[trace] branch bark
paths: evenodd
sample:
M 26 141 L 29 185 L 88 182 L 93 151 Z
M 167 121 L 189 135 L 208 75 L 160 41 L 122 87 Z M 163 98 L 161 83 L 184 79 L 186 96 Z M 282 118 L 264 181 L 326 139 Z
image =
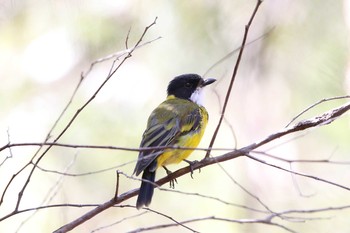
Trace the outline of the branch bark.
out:
M 234 159 L 243 156 L 248 156 L 250 159 L 249 153 L 258 148 L 274 140 L 299 131 L 303 131 L 308 129 L 329 124 L 350 110 L 350 102 L 348 103 L 317 116 L 316 117 L 301 121 L 296 124 L 295 125 L 268 136 L 259 142 L 251 144 L 241 148 L 216 157 L 206 157 L 202 160 L 192 165 L 192 168 L 189 166 L 178 170 L 163 178 L 159 179 L 156 183 L 157 186 L 161 186 L 175 179 L 187 174 L 191 173 L 192 170 L 203 168 L 208 166 L 214 164 Z M 117 204 L 119 204 L 139 194 L 139 189 L 134 189 L 111 199 L 73 221 L 56 230 L 54 233 L 63 233 L 69 231 L 107 209 Z M 343 186 L 323 179 L 317 178 L 318 180 L 350 191 L 350 187 Z M 315 177 L 306 175 L 299 173 L 293 173 L 297 175 L 302 175 L 308 178 L 315 179 Z

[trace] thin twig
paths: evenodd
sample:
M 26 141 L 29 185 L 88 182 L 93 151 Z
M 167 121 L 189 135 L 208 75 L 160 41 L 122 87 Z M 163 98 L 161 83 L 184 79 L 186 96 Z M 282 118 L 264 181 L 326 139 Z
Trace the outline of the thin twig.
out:
M 322 159 L 317 159 L 313 160 L 307 159 L 291 159 L 281 158 L 281 157 L 270 154 L 269 154 L 265 152 L 255 150 L 251 152 L 254 153 L 268 157 L 281 161 L 292 164 L 295 163 L 326 163 L 340 165 L 350 165 L 350 161 L 335 161 L 328 158 Z
M 271 210 L 259 197 L 251 192 L 246 188 L 244 187 L 234 179 L 220 163 L 217 163 L 217 164 L 224 172 L 230 179 L 236 185 L 247 194 L 254 199 L 268 211 L 271 213 L 273 213 L 275 212 Z
M 84 109 L 93 101 L 102 89 L 111 78 L 119 69 L 125 62 L 127 59 L 131 57 L 134 50 L 139 46 L 148 30 L 154 25 L 156 24 L 157 17 L 155 20 L 150 25 L 146 27 L 139 39 L 135 45 L 127 54 L 124 58 L 115 69 L 111 72 L 97 89 L 93 95 L 79 108 L 67 124 L 61 132 L 53 141 L 53 142 L 57 142 L 66 132 Z M 37 166 L 41 160 L 51 148 L 53 146 L 49 146 L 39 157 L 34 164 L 21 190 L 18 194 L 18 197 L 15 209 L 14 211 L 17 211 L 22 198 L 24 193 Z
M 11 158 L 13 158 L 13 154 L 11 149 L 9 149 L 9 156 L 8 154 L 0 164 L 0 168 L 6 161 L 7 160 Z M 10 135 L 9 129 L 8 127 L 7 132 L 8 144 L 11 144 Z M 1 201 L 0 204 L 1 206 Z
M 116 181 L 115 196 L 116 200 L 117 199 L 119 191 L 119 183 L 120 175 L 118 174 L 120 174 L 118 170 L 116 172 L 117 179 L 116 177 Z
M 148 213 L 149 212 L 145 211 L 131 216 L 125 217 L 119 220 L 107 225 L 103 226 L 93 229 L 90 233 L 92 233 L 102 230 L 109 228 L 118 224 L 121 223 L 125 222 L 125 221 L 130 219 L 135 218 Z
M 131 30 L 131 27 L 130 27 L 127 34 L 125 41 L 125 48 L 128 49 L 129 48 L 128 43 Z
M 229 58 L 234 54 L 239 51 L 242 47 L 241 46 L 237 48 L 236 48 L 228 53 L 217 61 L 207 69 L 207 70 L 203 75 L 203 77 L 206 77 L 211 70 L 215 67 Z M 245 46 L 246 47 L 253 44 L 254 43 L 259 40 L 263 38 L 266 38 L 275 28 L 273 27 L 266 32 L 260 36 L 255 39 L 246 43 Z
M 177 226 L 181 226 L 186 229 L 196 233 L 198 233 L 198 231 L 196 231 L 191 228 L 187 226 L 183 223 L 176 220 L 172 217 L 163 213 L 154 210 L 149 208 L 142 208 L 152 212 L 162 216 L 165 217 L 173 222 Z
M 240 63 L 245 46 L 249 30 L 249 29 L 256 14 L 262 2 L 262 0 L 258 0 L 254 10 L 247 25 L 245 26 L 245 30 L 242 42 L 238 56 L 236 62 L 228 89 L 226 93 L 225 99 L 220 118 L 209 145 L 209 148 L 212 148 L 214 144 L 216 137 L 221 126 L 221 124 L 224 118 L 227 106 L 232 89 L 234 81 L 236 77 L 237 73 Z M 210 150 L 208 150 L 204 158 L 208 158 L 210 155 Z
M 290 126 L 292 122 L 293 122 L 302 115 L 311 109 L 320 104 L 328 101 L 337 100 L 341 99 L 350 98 L 350 95 L 345 95 L 347 96 L 340 96 L 328 98 L 325 98 L 313 104 L 305 109 L 293 118 L 292 119 L 286 126 L 286 128 Z
M 292 174 L 308 178 L 322 182 L 330 185 L 335 186 L 339 188 L 346 189 L 344 190 L 350 191 L 350 187 L 342 185 L 338 183 L 335 183 L 335 182 L 320 178 L 321 177 L 306 174 L 299 172 L 289 170 L 281 167 L 274 164 L 272 164 L 257 158 L 248 154 L 245 156 L 247 157 L 258 162 L 278 169 L 281 170 L 288 172 Z
M 82 72 L 81 75 L 82 78 L 86 77 L 93 69 L 96 64 L 102 63 L 109 60 L 114 59 L 118 60 L 120 58 L 130 53 L 131 49 L 128 48 L 128 49 L 114 53 L 98 59 L 93 62 L 92 62 L 90 66 L 86 72 Z M 136 50 L 145 46 L 153 42 L 162 38 L 160 36 L 156 38 L 145 42 L 144 43 L 140 43 L 137 47 L 133 48 L 133 50 Z
M 77 157 L 77 153 L 66 167 L 64 170 L 63 174 L 59 177 L 55 183 L 50 189 L 47 193 L 40 205 L 41 206 L 42 206 L 46 205 L 52 201 L 52 200 L 56 195 L 59 188 L 59 185 L 62 184 L 64 179 L 66 178 L 65 173 L 67 173 L 69 169 L 73 166 L 76 161 Z M 36 210 L 24 220 L 20 223 L 16 231 L 17 232 L 21 231 L 20 230 L 24 225 L 26 223 L 40 210 L 38 209 Z
M 280 224 L 269 221 L 265 219 L 232 219 L 224 218 L 213 216 L 209 216 L 207 217 L 198 218 L 182 221 L 181 224 L 185 224 L 190 223 L 202 221 L 212 220 L 228 222 L 232 223 L 247 224 L 259 223 L 278 227 L 283 229 L 289 232 L 295 233 L 297 232 Z M 129 233 L 135 233 L 160 229 L 179 226 L 176 224 L 172 223 L 170 224 L 164 224 L 143 228 L 139 228 L 132 231 L 127 232 Z
M 65 113 L 70 106 L 74 98 L 84 79 L 84 77 L 81 77 L 72 94 L 68 102 L 63 109 L 58 117 L 54 123 L 51 127 L 45 138 L 44 143 L 48 142 L 48 141 L 51 136 L 51 134 L 56 127 L 58 123 L 62 118 Z M 40 151 L 42 147 L 40 146 L 34 154 L 29 162 L 21 168 L 18 172 L 14 174 L 8 182 L 3 192 L 2 193 L 0 201 L 0 205 L 1 205 L 4 199 L 5 195 L 13 180 L 26 168 L 31 164 L 32 164 L 34 159 L 38 154 Z M 15 211 L 19 209 L 18 208 L 19 203 L 17 203 L 15 210 Z
M 65 143 L 51 142 L 28 142 L 24 143 L 13 143 L 7 144 L 2 147 L 0 147 L 0 152 L 6 149 L 8 149 L 14 147 L 36 146 L 40 146 L 39 147 L 43 146 L 62 147 L 80 149 L 105 149 L 110 150 L 131 151 L 136 152 L 157 150 L 171 149 L 184 150 L 191 150 L 206 151 L 210 150 L 221 151 L 231 151 L 236 148 L 206 148 L 196 147 L 198 148 L 190 147 L 168 146 L 150 147 L 146 147 L 136 148 L 130 147 L 112 146 L 94 145 L 72 144 Z

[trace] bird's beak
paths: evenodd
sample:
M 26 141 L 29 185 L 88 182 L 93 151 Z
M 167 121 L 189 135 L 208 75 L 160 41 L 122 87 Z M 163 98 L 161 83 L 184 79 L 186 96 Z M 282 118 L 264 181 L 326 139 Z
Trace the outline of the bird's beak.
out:
M 203 87 L 211 84 L 215 82 L 217 80 L 213 78 L 209 78 L 205 80 L 202 85 Z

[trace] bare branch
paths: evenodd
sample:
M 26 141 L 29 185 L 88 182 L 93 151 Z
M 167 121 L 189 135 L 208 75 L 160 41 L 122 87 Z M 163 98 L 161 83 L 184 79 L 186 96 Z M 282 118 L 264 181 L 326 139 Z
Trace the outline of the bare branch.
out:
M 136 161 L 130 161 L 126 163 L 104 169 L 78 174 L 68 174 L 68 167 L 62 171 L 46 169 L 39 165 L 40 161 L 52 147 L 118 150 L 131 151 L 135 152 L 158 149 L 178 149 L 207 151 L 204 159 L 190 166 L 182 168 L 155 182 L 157 189 L 174 192 L 184 195 L 191 195 L 214 200 L 227 205 L 252 211 L 259 214 L 259 218 L 251 219 L 237 219 L 214 216 L 207 216 L 184 220 L 178 220 L 173 217 L 146 207 L 143 212 L 123 218 L 111 224 L 96 228 L 92 232 L 102 230 L 120 223 L 126 220 L 140 216 L 151 212 L 170 220 L 172 224 L 162 224 L 136 229 L 130 232 L 140 232 L 179 226 L 193 232 L 198 232 L 189 227 L 189 223 L 211 220 L 242 224 L 260 224 L 269 225 L 290 232 L 297 232 L 280 223 L 281 221 L 298 222 L 303 222 L 307 220 L 317 220 L 326 218 L 310 217 L 305 217 L 304 214 L 310 214 L 336 210 L 350 209 L 350 205 L 313 209 L 274 211 L 256 195 L 239 183 L 219 163 L 243 156 L 260 163 L 280 170 L 289 173 L 293 176 L 299 176 L 318 181 L 337 188 L 350 191 L 350 187 L 309 174 L 293 171 L 292 163 L 309 163 L 350 164 L 348 161 L 334 161 L 330 158 L 325 159 L 311 160 L 302 159 L 298 160 L 287 159 L 269 154 L 264 151 L 257 151 L 258 148 L 278 139 L 297 132 L 304 132 L 309 129 L 329 124 L 350 110 L 350 102 L 344 105 L 309 119 L 300 121 L 294 125 L 291 124 L 303 114 L 319 104 L 332 100 L 350 98 L 350 96 L 342 96 L 323 99 L 307 108 L 290 121 L 285 128 L 268 136 L 262 140 L 239 149 L 233 148 L 213 148 L 218 133 L 224 120 L 227 106 L 243 54 L 244 48 L 252 42 L 247 43 L 248 32 L 262 1 L 258 0 L 254 10 L 246 26 L 239 52 L 225 97 L 220 118 L 212 137 L 208 148 L 187 148 L 171 147 L 135 148 L 112 146 L 88 145 L 81 145 L 58 143 L 58 141 L 67 131 L 76 120 L 80 114 L 94 99 L 127 59 L 131 57 L 135 50 L 160 38 L 141 43 L 146 33 L 156 22 L 157 18 L 148 26 L 144 30 L 139 39 L 132 48 L 129 48 L 129 39 L 131 28 L 128 32 L 125 41 L 126 50 L 106 56 L 93 62 L 85 73 L 81 73 L 81 78 L 70 100 L 46 137 L 43 143 L 11 143 L 8 132 L 8 143 L 0 148 L 0 152 L 7 149 L 12 157 L 11 147 L 34 146 L 39 147 L 31 160 L 16 173 L 12 177 L 5 188 L 0 201 L 0 206 L 9 187 L 14 179 L 28 167 L 32 166 L 30 173 L 26 177 L 25 183 L 18 195 L 16 205 L 12 212 L 0 218 L 0 222 L 15 215 L 26 212 L 33 211 L 33 215 L 39 210 L 51 208 L 62 208 L 71 207 L 75 208 L 94 207 L 78 218 L 60 227 L 54 232 L 66 232 L 71 230 L 111 207 L 118 208 L 126 207 L 136 209 L 131 205 L 117 205 L 139 194 L 139 189 L 134 189 L 120 194 L 119 188 L 121 184 L 120 173 L 129 179 L 142 180 L 133 176 L 129 176 L 121 171 L 117 171 L 114 197 L 104 203 L 87 205 L 71 204 L 43 205 L 50 202 L 52 197 L 56 195 L 55 190 L 65 176 L 77 176 L 90 175 L 118 168 Z M 189 193 L 161 188 L 161 186 L 177 178 L 190 173 L 195 169 L 203 168 L 217 163 L 226 174 L 240 189 L 260 203 L 259 208 L 253 208 L 246 205 L 238 205 L 218 198 L 196 193 Z M 93 69 L 96 64 L 110 60 L 111 64 L 105 79 L 90 98 L 75 112 L 58 136 L 51 142 L 52 132 L 69 106 L 82 82 Z M 55 184 L 44 199 L 40 207 L 21 210 L 20 206 L 22 198 L 36 168 L 46 172 L 55 173 L 61 175 Z M 289 169 L 266 162 L 260 156 L 252 156 L 257 154 L 287 163 Z M 228 152 L 213 158 L 210 153 L 215 150 Z M 237 51 L 233 51 L 213 66 L 221 62 Z
M 71 104 L 74 98 L 84 79 L 84 77 L 82 76 L 79 81 L 74 90 L 68 102 L 56 120 L 47 134 L 45 138 L 44 143 L 48 142 L 48 141 L 51 136 L 51 134 L 56 127 L 58 123 L 62 118 Z M 9 188 L 11 184 L 14 179 L 18 175 L 26 168 L 31 164 L 33 163 L 33 161 L 40 151 L 42 147 L 41 145 L 36 152 L 35 152 L 30 161 L 19 170 L 19 172 L 15 173 L 9 181 L 4 190 L 2 193 L 0 201 L 0 206 L 1 206 L 8 188 Z M 18 208 L 19 203 L 18 201 L 15 210 L 15 211 L 19 209 Z M 6 148 L 7 145 L 3 146 L 5 147 L 0 148 L 0 153 L 2 149 L 2 148 Z M 22 195 L 20 191 L 19 195 Z M 10 140 L 8 143 L 9 146 L 10 142 Z
M 206 151 L 210 150 L 221 151 L 231 151 L 235 149 L 236 148 L 199 148 L 187 147 L 171 146 L 167 146 L 136 148 L 128 147 L 114 146 L 92 145 L 86 145 L 72 144 L 53 142 L 29 142 L 25 143 L 9 143 L 0 148 L 0 152 L 6 149 L 12 148 L 13 147 L 34 146 L 40 146 L 38 147 L 47 146 L 63 147 L 70 148 L 92 149 L 106 149 L 110 150 L 131 151 L 135 152 L 146 151 L 150 151 L 156 149 L 172 149 L 193 150 Z
M 273 164 L 267 162 L 257 158 L 253 156 L 251 156 L 247 154 L 246 157 L 261 163 L 287 172 L 300 176 L 316 180 L 334 186 L 350 191 L 350 187 L 345 186 L 328 180 L 323 179 L 317 176 L 314 176 L 302 173 L 289 170 Z
M 118 66 L 114 68 L 98 88 L 95 92 L 76 112 L 64 128 L 59 134 L 53 141 L 54 143 L 58 141 L 62 136 L 70 127 L 83 110 L 87 107 L 102 89 L 105 85 L 110 79 L 124 63 L 127 59 L 131 57 L 134 50 L 140 46 L 143 39 L 148 30 L 156 23 L 157 18 L 150 24 L 150 25 L 146 27 L 139 39 L 136 43 L 134 47 L 128 50 L 126 55 L 122 61 L 120 62 Z M 29 163 L 28 163 L 23 167 L 15 174 L 12 177 L 9 181 L 4 190 L 0 202 L 0 206 L 3 201 L 5 195 L 8 189 L 12 182 L 16 177 L 18 175 L 26 168 L 30 165 L 33 165 L 22 188 L 18 194 L 16 205 L 14 209 L 13 214 L 17 212 L 24 193 L 37 166 L 41 160 L 45 155 L 53 146 L 48 146 L 34 162 L 34 159 L 39 152 L 40 148 L 36 152 Z M 82 73 L 80 81 L 75 90 L 69 102 L 64 110 L 54 125 L 55 126 L 70 104 L 78 89 L 81 83 L 86 76 Z M 53 127 L 46 138 L 45 144 L 50 137 L 51 133 Z M 93 66 L 93 65 L 97 63 L 91 64 L 91 69 L 87 71 L 90 72 Z M 115 62 L 118 58 L 113 61 Z
M 209 72 L 217 66 L 229 58 L 234 54 L 239 51 L 243 47 L 239 46 L 241 47 L 236 48 L 228 53 L 224 56 L 221 58 L 207 69 L 207 70 L 203 75 L 203 77 L 206 77 Z M 246 48 L 249 44 L 250 45 L 261 39 L 265 38 L 270 35 L 270 33 L 275 29 L 274 27 L 270 29 L 267 32 L 253 40 L 246 43 L 245 46 Z
M 52 186 L 45 196 L 43 200 L 40 205 L 40 206 L 44 206 L 52 201 L 52 200 L 57 194 L 59 187 L 63 182 L 64 178 L 67 176 L 63 175 L 73 166 L 76 161 L 77 156 L 76 154 L 68 165 L 67 165 L 62 174 Z M 37 209 L 29 216 L 23 221 L 20 223 L 16 231 L 17 232 L 40 210 L 38 209 Z
M 11 158 L 13 158 L 12 150 L 9 148 L 9 156 L 8 154 L 0 164 L 0 168 L 6 161 L 7 160 Z M 10 139 L 10 133 L 8 128 L 7 131 L 8 144 L 11 144 Z M 0 204 L 1 206 L 1 202 L 0 200 Z
M 117 198 L 119 191 L 119 183 L 120 173 L 117 169 L 116 173 L 117 177 L 116 182 L 115 194 L 115 198 Z
M 256 14 L 262 2 L 262 0 L 257 0 L 257 2 L 254 10 L 248 23 L 245 27 L 245 31 L 240 49 L 236 62 L 228 89 L 226 93 L 225 99 L 220 118 L 209 145 L 209 148 L 212 148 L 214 144 L 216 137 L 221 126 L 221 124 L 224 118 L 228 102 L 231 92 L 233 85 L 240 63 L 245 46 L 249 30 L 249 29 Z M 205 157 L 208 158 L 210 155 L 210 150 L 206 153 Z
M 258 161 L 257 159 L 249 155 L 250 152 L 274 140 L 295 132 L 305 130 L 311 128 L 328 124 L 347 112 L 350 108 L 350 102 L 340 107 L 331 110 L 313 118 L 299 122 L 294 126 L 271 135 L 267 137 L 258 143 L 254 143 L 240 149 L 234 150 L 223 155 L 212 158 L 206 158 L 192 165 L 192 169 L 190 166 L 182 168 L 172 173 L 165 177 L 160 179 L 156 183 L 158 187 L 188 173 L 196 169 L 202 168 L 213 164 L 237 158 L 241 156 L 245 156 Z M 56 233 L 61 232 L 66 232 L 73 229 L 76 226 L 84 222 L 105 210 L 116 204 L 118 204 L 137 195 L 140 189 L 134 189 L 120 195 L 115 199 L 114 197 L 110 200 L 101 205 L 68 224 L 57 230 Z M 309 178 L 318 180 L 326 183 L 346 190 L 350 190 L 350 188 L 342 185 L 313 176 L 294 172 L 292 173 Z M 293 172 L 283 168 L 279 169 L 289 172 Z M 278 168 L 280 167 L 274 166 Z
M 111 224 L 96 228 L 90 232 L 92 233 L 114 226 L 127 220 L 130 219 L 138 217 L 148 213 L 147 211 L 143 211 L 143 212 L 130 216 L 123 218 Z
M 289 232 L 295 233 L 297 232 L 280 224 L 269 221 L 266 219 L 232 219 L 224 218 L 213 216 L 208 216 L 210 217 L 205 217 L 187 220 L 181 222 L 181 224 L 193 223 L 194 222 L 210 220 L 222 221 L 226 222 L 244 224 L 250 224 L 254 223 L 255 224 L 257 223 L 269 225 L 281 228 Z M 135 230 L 127 232 L 130 233 L 135 233 L 166 228 L 179 226 L 176 224 L 161 224 L 163 225 L 158 225 L 145 228 L 139 228 Z
M 254 194 L 240 184 L 226 171 L 220 163 L 218 163 L 218 166 L 225 172 L 226 176 L 228 176 L 235 184 L 236 185 L 247 194 L 254 199 L 268 211 L 268 212 L 273 213 L 275 213 L 262 201 L 261 200 L 258 196 Z
M 163 37 L 157 37 L 157 38 L 141 43 L 137 46 L 131 49 L 128 48 L 122 51 L 118 51 L 117 53 L 113 53 L 104 57 L 98 59 L 91 63 L 90 67 L 89 68 L 85 73 L 83 72 L 81 73 L 81 77 L 84 78 L 93 70 L 94 66 L 100 63 L 102 63 L 106 61 L 114 59 L 115 60 L 120 60 L 118 59 L 130 53 L 132 49 L 133 50 L 136 50 L 145 46 L 162 38 Z M 130 31 L 127 32 L 130 33 Z
M 331 158 L 321 159 L 312 160 L 302 159 L 288 159 L 279 157 L 265 152 L 255 150 L 251 152 L 257 154 L 272 158 L 276 160 L 277 160 L 292 164 L 295 163 L 324 163 L 340 165 L 350 165 L 350 161 L 336 161 L 329 159 Z
M 287 127 L 289 127 L 291 124 L 293 122 L 302 115 L 311 109 L 320 104 L 328 101 L 337 100 L 341 99 L 350 98 L 350 96 L 348 95 L 344 96 L 340 96 L 328 98 L 325 98 L 315 103 L 308 107 L 292 119 L 286 126 Z

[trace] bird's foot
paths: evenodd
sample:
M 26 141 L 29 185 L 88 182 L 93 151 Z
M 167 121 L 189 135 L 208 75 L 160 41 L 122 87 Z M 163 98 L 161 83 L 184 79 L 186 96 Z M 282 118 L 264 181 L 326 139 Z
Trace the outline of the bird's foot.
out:
M 169 185 L 170 183 L 170 188 L 174 189 L 175 187 L 175 183 L 177 183 L 177 181 L 175 177 L 174 179 L 170 180 Z M 163 167 L 165 170 L 168 176 L 172 174 L 172 172 L 164 166 Z
M 191 174 L 191 178 L 193 179 L 194 167 L 195 164 L 199 162 L 197 160 L 191 161 L 185 159 L 184 161 L 188 163 L 190 167 Z M 199 171 L 200 173 L 200 169 L 199 167 Z

